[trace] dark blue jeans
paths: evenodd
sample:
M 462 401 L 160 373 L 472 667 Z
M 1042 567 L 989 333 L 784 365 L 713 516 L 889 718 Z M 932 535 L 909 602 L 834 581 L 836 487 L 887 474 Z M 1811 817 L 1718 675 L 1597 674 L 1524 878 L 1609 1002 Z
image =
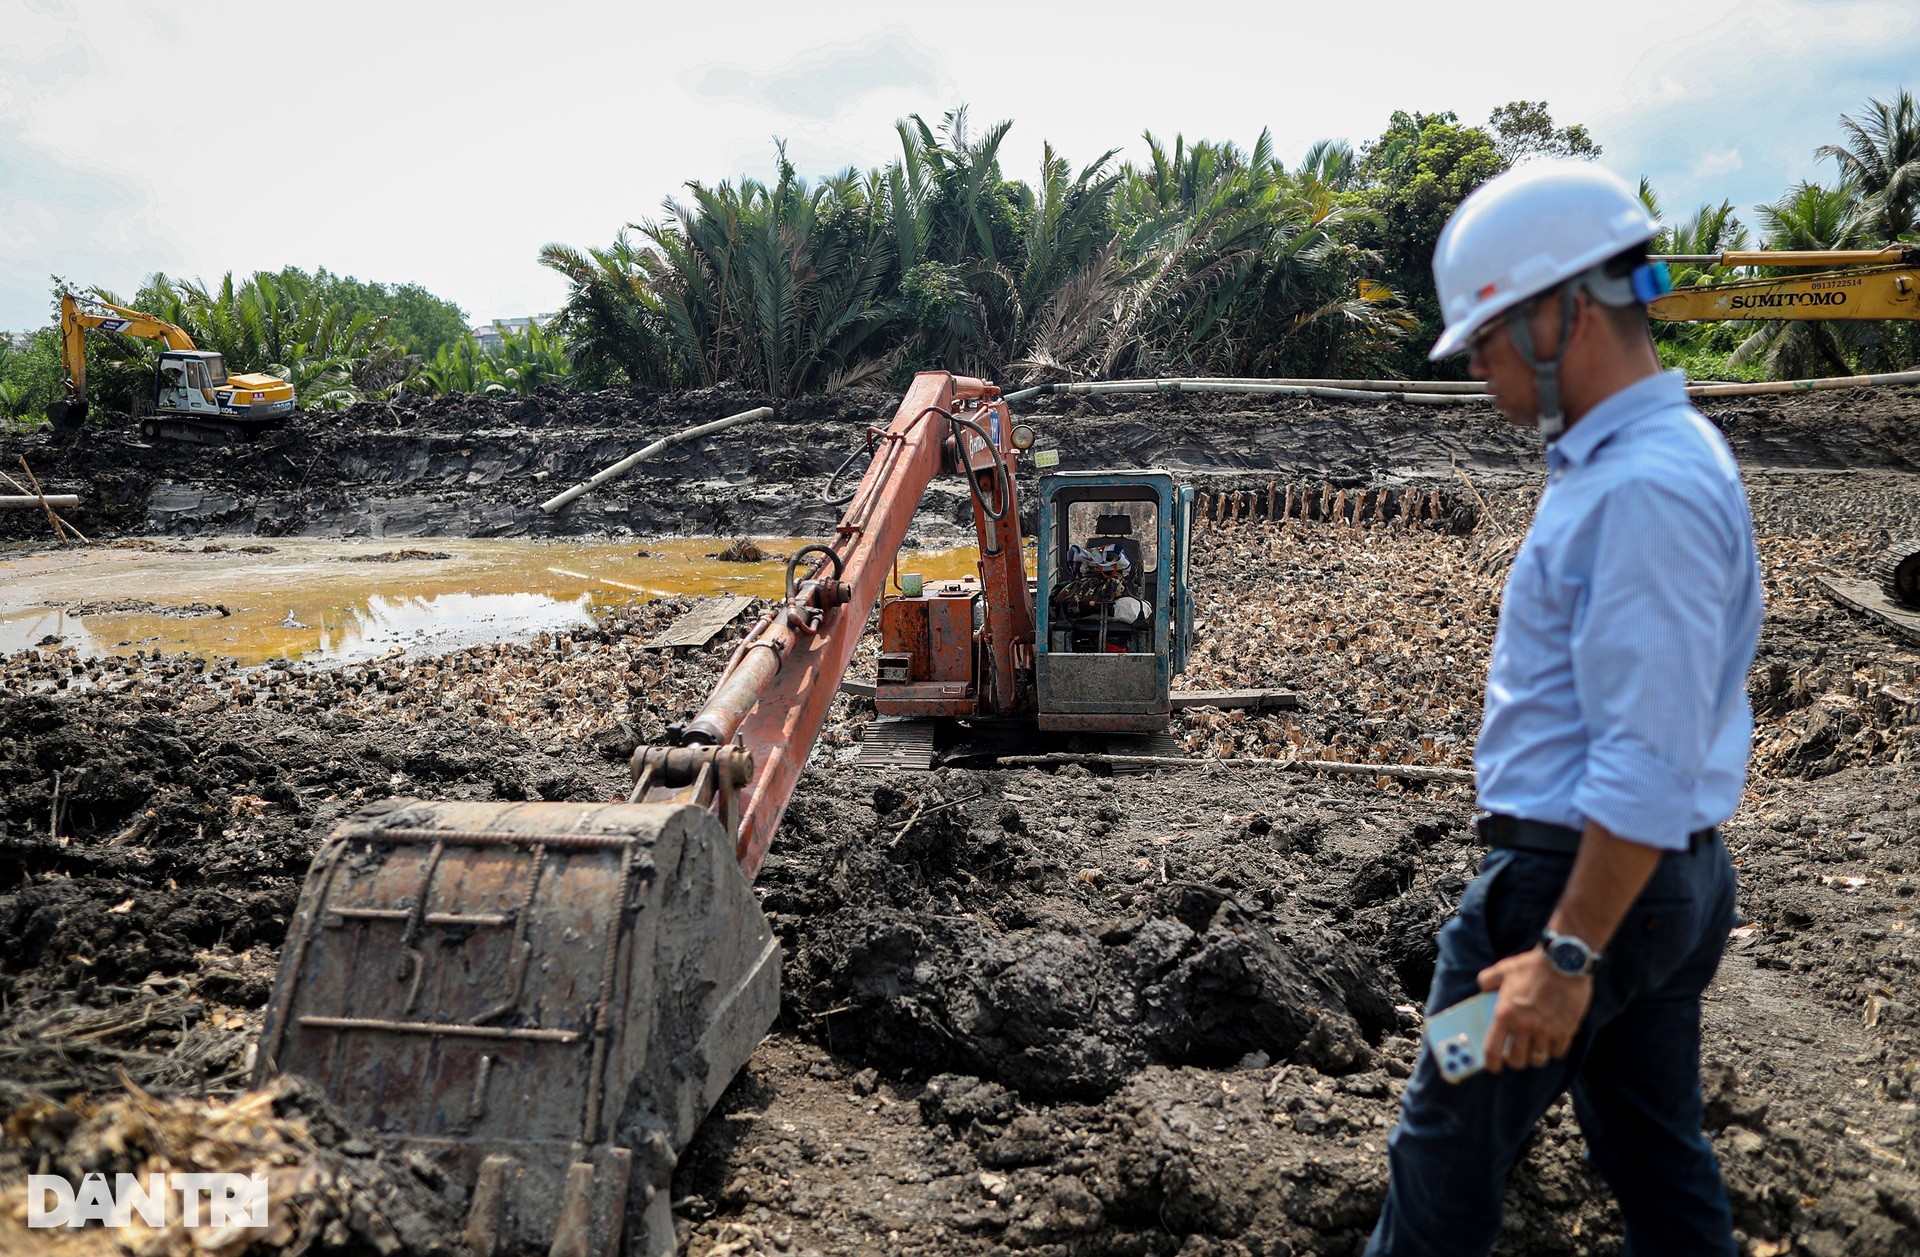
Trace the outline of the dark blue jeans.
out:
M 1366 1257 L 1485 1255 L 1500 1232 L 1506 1178 L 1528 1134 L 1561 1092 L 1569 1090 L 1593 1160 L 1620 1202 L 1629 1257 L 1733 1255 L 1729 1206 L 1716 1160 L 1701 1130 L 1702 1100 L 1699 1078 L 1700 995 L 1716 971 L 1734 915 L 1734 872 L 1718 839 L 1690 851 L 1666 855 L 1606 949 L 1589 1012 L 1567 1056 L 1543 1068 L 1480 1074 L 1455 1086 L 1442 1078 L 1429 1051 L 1424 1049 L 1404 1096 L 1399 1122 L 1389 1138 L 1389 1191 Z M 1534 944 L 1563 891 L 1573 857 L 1500 848 L 1490 853 L 1439 939 L 1439 959 L 1428 1002 L 1429 1016 L 1478 992 L 1478 971 Z

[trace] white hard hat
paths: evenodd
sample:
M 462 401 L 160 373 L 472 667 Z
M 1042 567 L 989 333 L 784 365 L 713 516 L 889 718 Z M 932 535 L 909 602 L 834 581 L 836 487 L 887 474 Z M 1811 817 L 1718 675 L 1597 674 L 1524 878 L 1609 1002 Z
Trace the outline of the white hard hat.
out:
M 1428 356 L 1435 361 L 1462 350 L 1490 320 L 1521 302 L 1557 286 L 1654 237 L 1658 227 L 1637 194 L 1619 177 L 1586 161 L 1538 160 L 1504 173 L 1478 188 L 1460 205 L 1442 231 L 1434 255 L 1434 276 L 1446 328 Z

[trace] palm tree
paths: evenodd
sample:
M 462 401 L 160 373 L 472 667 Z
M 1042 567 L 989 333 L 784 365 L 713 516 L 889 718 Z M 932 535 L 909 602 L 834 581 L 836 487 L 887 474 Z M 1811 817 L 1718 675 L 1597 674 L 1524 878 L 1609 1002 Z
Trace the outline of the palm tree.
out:
M 1294 177 L 1300 182 L 1319 185 L 1335 192 L 1349 191 L 1354 187 L 1358 178 L 1357 157 L 1351 145 L 1345 141 L 1324 139 L 1310 145 Z
M 302 277 L 261 273 L 240 281 L 230 272 L 213 288 L 198 280 L 173 280 L 163 274 L 153 275 L 134 300 L 143 308 L 184 329 L 199 347 L 221 352 L 229 372 L 262 371 L 290 381 L 303 408 L 336 409 L 361 398 L 354 374 L 372 359 L 389 362 L 392 356 L 385 318 L 361 314 L 350 316 Z
M 1844 115 L 1839 122 L 1846 139 L 1842 145 L 1821 145 L 1816 155 L 1836 160 L 1843 183 L 1859 195 L 1868 214 L 1870 243 L 1884 243 L 1913 237 L 1920 208 L 1920 109 L 1911 93 L 1903 89 L 1892 101 L 1870 100 L 1863 120 Z
M 640 226 L 654 253 L 641 259 L 666 333 L 675 344 L 677 372 L 684 383 L 704 386 L 731 380 L 784 397 L 819 387 L 829 378 L 846 379 L 881 358 L 876 335 L 893 313 L 879 296 L 892 256 L 858 178 L 849 172 L 808 188 L 781 150 L 774 184 L 744 178 L 739 184 L 689 185 L 689 202 L 668 201 L 666 221 Z
M 1765 232 L 1764 245 L 1771 250 L 1839 250 L 1859 247 L 1870 228 L 1861 204 L 1847 188 L 1831 188 L 1803 181 L 1774 203 L 1755 207 Z M 1776 378 L 1798 378 L 1822 371 L 1840 376 L 1854 373 L 1845 355 L 1842 343 L 1860 340 L 1868 324 L 1830 324 L 1824 321 L 1778 320 L 1763 323 L 1741 343 L 1731 359 L 1736 365 L 1761 357 Z M 1793 274 L 1768 268 L 1774 274 Z

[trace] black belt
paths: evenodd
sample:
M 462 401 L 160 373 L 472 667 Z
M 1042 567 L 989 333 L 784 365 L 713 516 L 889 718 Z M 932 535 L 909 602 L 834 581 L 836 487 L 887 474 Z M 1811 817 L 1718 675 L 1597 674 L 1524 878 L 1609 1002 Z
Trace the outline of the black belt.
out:
M 1583 835 L 1581 831 L 1571 827 L 1502 815 L 1487 813 L 1475 818 L 1475 827 L 1484 845 L 1495 848 L 1511 848 L 1556 854 L 1574 855 L 1577 851 Z M 1714 840 L 1717 830 L 1710 827 L 1689 834 L 1688 851 L 1696 851 Z

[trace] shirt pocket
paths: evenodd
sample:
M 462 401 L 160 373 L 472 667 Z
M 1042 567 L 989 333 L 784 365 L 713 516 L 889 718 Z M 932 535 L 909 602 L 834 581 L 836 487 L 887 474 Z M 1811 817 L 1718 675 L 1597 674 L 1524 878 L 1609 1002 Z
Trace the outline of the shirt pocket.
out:
M 1558 539 L 1549 537 L 1527 547 L 1518 557 L 1503 597 L 1502 612 L 1506 615 L 1509 606 L 1525 627 L 1533 631 L 1552 633 L 1556 640 L 1563 643 L 1572 621 L 1577 588 L 1548 556 Z

